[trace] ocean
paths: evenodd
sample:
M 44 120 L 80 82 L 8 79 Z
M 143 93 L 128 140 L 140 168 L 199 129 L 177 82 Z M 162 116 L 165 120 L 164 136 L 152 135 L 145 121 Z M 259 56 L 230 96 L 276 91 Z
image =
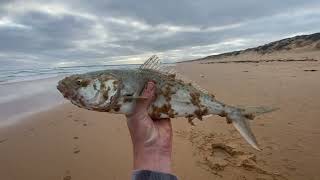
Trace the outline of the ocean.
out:
M 56 88 L 57 82 L 65 77 L 65 76 L 73 74 L 79 74 L 94 71 L 109 69 L 113 69 L 136 68 L 140 66 L 140 64 L 130 64 L 128 65 L 108 65 L 86 66 L 60 67 L 44 68 L 22 69 L 10 69 L 0 68 L 0 127 L 13 124 L 21 120 L 25 116 L 49 109 L 53 107 L 67 102 Z M 174 64 L 166 64 L 166 66 L 171 66 Z
M 107 69 L 131 68 L 135 68 L 141 65 L 138 64 L 130 64 L 126 65 L 99 65 L 83 66 L 61 67 L 44 68 L 22 69 L 9 69 L 1 68 L 0 66 L 0 85 L 9 83 L 27 81 L 41 79 L 56 77 L 62 75 L 64 75 L 82 73 Z

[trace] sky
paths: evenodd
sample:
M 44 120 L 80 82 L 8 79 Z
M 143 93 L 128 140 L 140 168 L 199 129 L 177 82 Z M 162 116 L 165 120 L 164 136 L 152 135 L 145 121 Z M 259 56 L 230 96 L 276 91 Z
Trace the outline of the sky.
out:
M 165 62 L 173 62 L 194 59 L 210 55 L 253 47 L 284 38 L 304 34 L 319 32 L 320 28 L 320 0 L 314 0 L 223 0 L 137 0 L 105 0 L 101 1 L 87 0 L 0 0 L 0 67 L 53 67 L 87 65 L 141 63 L 152 54 L 156 54 Z

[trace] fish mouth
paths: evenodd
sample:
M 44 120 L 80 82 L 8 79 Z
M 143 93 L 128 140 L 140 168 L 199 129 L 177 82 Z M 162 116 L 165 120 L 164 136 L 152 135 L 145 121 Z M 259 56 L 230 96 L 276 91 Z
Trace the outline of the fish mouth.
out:
M 65 97 L 66 97 L 65 91 L 66 93 L 66 88 L 61 79 L 58 83 L 57 88 L 61 94 Z
M 60 92 L 65 98 L 70 99 L 74 96 L 75 93 L 67 87 L 67 86 L 64 81 L 64 78 L 62 81 L 61 79 L 58 83 L 57 88 Z

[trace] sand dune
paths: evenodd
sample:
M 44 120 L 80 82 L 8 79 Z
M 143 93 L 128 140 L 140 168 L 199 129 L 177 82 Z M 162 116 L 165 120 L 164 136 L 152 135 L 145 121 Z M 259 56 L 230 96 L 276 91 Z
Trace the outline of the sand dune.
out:
M 201 63 L 227 62 L 234 61 L 258 61 L 256 62 L 263 61 L 283 61 L 292 60 L 296 61 L 307 60 L 319 60 L 320 54 L 320 33 L 315 33 L 313 34 L 296 36 L 272 42 L 256 47 L 246 49 L 237 51 L 223 53 L 221 54 L 208 56 L 203 58 L 192 60 Z

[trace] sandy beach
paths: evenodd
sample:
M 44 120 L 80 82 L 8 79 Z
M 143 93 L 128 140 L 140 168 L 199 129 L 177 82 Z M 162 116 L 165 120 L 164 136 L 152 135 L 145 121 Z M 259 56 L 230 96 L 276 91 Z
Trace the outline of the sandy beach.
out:
M 172 119 L 174 132 L 173 153 L 173 172 L 182 180 L 206 179 L 241 180 L 270 180 L 274 179 L 307 180 L 317 180 L 320 176 L 319 168 L 320 164 L 320 92 L 320 61 L 314 62 L 278 62 L 242 63 L 200 64 L 196 62 L 178 64 L 176 69 L 188 79 L 193 80 L 213 94 L 221 101 L 231 105 L 245 105 L 252 106 L 263 105 L 281 108 L 280 110 L 257 117 L 251 124 L 262 151 L 257 151 L 250 147 L 232 126 L 226 123 L 225 119 L 218 116 L 207 117 L 203 121 L 195 120 L 196 126 L 192 126 L 183 118 Z M 0 126 L 0 180 L 6 180 L 103 180 L 130 179 L 132 164 L 132 147 L 124 116 L 90 111 L 78 108 L 66 102 L 56 107 L 21 118 L 17 123 L 6 126 Z M 22 106 L 20 101 L 10 105 L 12 108 Z M 32 104 L 32 98 L 27 101 Z M 0 107 L 4 109 L 4 103 Z

